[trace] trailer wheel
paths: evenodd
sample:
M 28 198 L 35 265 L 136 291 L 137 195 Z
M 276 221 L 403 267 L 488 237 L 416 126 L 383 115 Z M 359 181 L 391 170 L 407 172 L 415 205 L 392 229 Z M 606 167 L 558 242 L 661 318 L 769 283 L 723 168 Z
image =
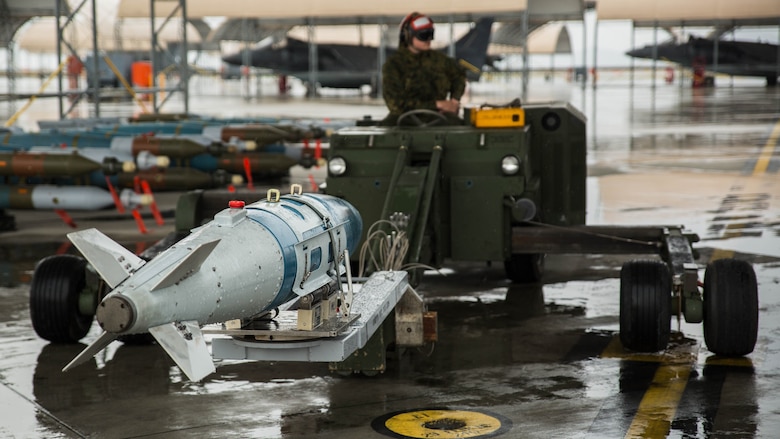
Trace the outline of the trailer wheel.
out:
M 727 356 L 742 356 L 753 352 L 757 338 L 758 326 L 758 296 L 756 275 L 751 265 L 745 261 L 733 259 L 719 259 L 708 264 L 705 273 L 703 297 L 704 303 L 703 313 L 704 337 L 708 349 L 718 355 Z
M 671 280 L 668 267 L 664 262 L 653 260 L 635 260 L 626 263 L 622 266 L 620 278 L 620 339 L 624 347 L 631 350 L 643 352 L 655 352 L 665 349 L 669 341 L 671 322 Z
M 531 283 L 541 281 L 544 271 L 544 267 L 545 253 L 539 253 L 537 254 L 513 254 L 505 260 L 504 265 L 507 278 L 516 283 Z
M 89 330 L 93 319 L 93 315 L 83 315 L 79 310 L 79 296 L 86 285 L 85 260 L 79 257 L 71 255 L 57 255 L 47 257 L 38 262 L 35 268 L 30 289 L 30 313 L 34 329 L 41 338 L 57 343 L 75 343 L 85 336 Z

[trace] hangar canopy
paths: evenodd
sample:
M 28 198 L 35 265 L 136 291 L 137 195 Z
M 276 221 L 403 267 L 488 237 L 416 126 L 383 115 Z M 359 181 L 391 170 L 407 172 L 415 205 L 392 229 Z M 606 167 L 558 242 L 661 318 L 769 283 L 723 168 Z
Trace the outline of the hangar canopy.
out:
M 566 26 L 562 23 L 548 23 L 533 30 L 528 37 L 528 53 L 533 55 L 544 54 L 571 54 L 572 50 L 570 37 Z M 495 41 L 489 48 L 489 54 L 497 54 L 522 53 L 522 47 L 517 44 L 503 44 Z
M 689 25 L 712 25 L 722 23 L 726 23 L 746 25 L 777 25 L 780 18 L 780 0 L 632 0 L 597 0 L 596 7 L 599 20 L 621 19 L 632 20 L 638 26 L 673 26 L 682 23 Z
M 151 31 L 149 21 L 142 19 L 118 20 L 110 26 L 98 26 L 98 39 L 101 50 L 151 51 Z M 20 31 L 16 39 L 20 49 L 32 52 L 54 53 L 57 49 L 57 29 L 55 19 L 51 17 L 44 17 L 31 22 Z M 71 26 L 64 29 L 65 37 L 77 51 L 92 51 L 92 35 L 91 26 L 85 25 Z M 180 19 L 174 18 L 170 20 L 173 25 L 162 28 L 158 33 L 157 39 L 163 44 L 181 41 L 180 24 Z M 193 24 L 188 23 L 188 42 L 193 43 L 199 43 L 200 39 L 198 31 Z
M 0 33 L 0 45 L 5 48 L 19 29 L 30 19 L 41 16 L 56 16 L 56 4 L 58 0 L 0 0 L 0 5 L 7 9 L 0 18 L 2 29 Z M 67 3 L 63 2 L 61 5 L 62 10 L 61 13 L 66 14 L 71 11 Z
M 419 1 L 399 0 L 388 2 L 374 2 L 369 5 L 363 0 L 288 0 L 281 2 L 271 2 L 252 0 L 188 0 L 186 4 L 186 13 L 188 18 L 218 17 L 237 18 L 259 18 L 270 20 L 292 19 L 299 23 L 305 18 L 316 18 L 318 23 L 332 24 L 337 22 L 354 23 L 362 16 L 364 23 L 373 22 L 380 18 L 394 17 L 403 17 L 413 11 L 419 11 L 432 16 L 452 16 L 458 22 L 460 16 L 471 17 L 478 15 L 488 15 L 514 13 L 518 15 L 527 8 L 527 0 L 493 0 L 485 2 L 476 2 L 472 0 L 429 0 L 423 3 Z M 118 9 L 119 18 L 132 17 L 142 18 L 151 16 L 149 1 L 129 0 L 121 0 Z M 164 17 L 170 15 L 179 5 L 178 1 L 157 1 L 154 5 L 156 16 Z

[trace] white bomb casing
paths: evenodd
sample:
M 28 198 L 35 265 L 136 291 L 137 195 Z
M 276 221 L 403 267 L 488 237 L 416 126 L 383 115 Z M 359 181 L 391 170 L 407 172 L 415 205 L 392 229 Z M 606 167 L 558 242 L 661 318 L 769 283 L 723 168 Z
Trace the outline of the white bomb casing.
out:
M 113 290 L 98 305 L 96 317 L 106 333 L 69 364 L 66 369 L 88 358 L 120 335 L 150 331 L 191 379 L 197 380 L 214 370 L 191 374 L 187 373 L 189 358 L 173 345 L 182 341 L 173 339 L 170 331 L 161 326 L 174 324 L 185 343 L 202 341 L 199 325 L 255 316 L 273 309 L 297 297 L 306 295 L 338 279 L 343 268 L 340 264 L 344 250 L 354 251 L 362 232 L 362 221 L 356 209 L 346 201 L 329 195 L 307 193 L 267 199 L 248 205 L 241 202 L 231 202 L 231 206 L 215 215 L 214 220 L 193 230 L 191 234 L 146 263 L 94 229 L 68 234 L 71 240 Z M 197 350 L 202 357 L 205 345 Z

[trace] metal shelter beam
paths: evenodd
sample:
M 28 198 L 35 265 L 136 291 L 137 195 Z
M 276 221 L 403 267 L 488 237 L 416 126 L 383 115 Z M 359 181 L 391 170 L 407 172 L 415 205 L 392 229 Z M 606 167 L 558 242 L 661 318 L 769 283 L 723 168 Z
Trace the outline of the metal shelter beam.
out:
M 7 93 L 5 95 L 9 114 L 13 114 L 15 110 L 16 98 L 16 75 L 15 64 L 16 34 L 21 27 L 32 18 L 43 16 L 55 16 L 56 0 L 0 0 L 0 25 L 2 29 L 0 33 L 0 47 L 6 48 L 7 63 L 6 72 L 8 83 Z
M 68 27 L 75 25 L 74 17 L 79 13 L 89 0 L 83 0 L 72 10 L 66 0 L 55 0 L 55 21 L 57 29 L 57 41 L 56 48 L 57 58 L 60 63 L 67 63 L 70 56 L 78 57 L 76 49 L 65 37 L 65 32 Z M 76 92 L 71 89 L 68 93 L 63 89 L 62 72 L 62 67 L 58 75 L 58 96 L 59 118 L 64 119 L 75 107 L 82 98 L 91 92 L 93 96 L 95 117 L 100 117 L 99 75 L 93 75 L 93 85 L 86 90 Z M 93 39 L 92 37 L 94 71 L 98 72 L 99 52 L 97 35 L 96 6 L 95 0 L 91 0 L 91 6 Z M 70 96 L 70 106 L 65 110 L 64 96 Z M 62 49 L 63 45 L 67 48 L 68 54 L 64 61 Z
M 459 16 L 516 14 L 527 8 L 528 0 L 492 0 L 488 2 L 475 2 L 467 0 L 429 0 L 422 4 L 418 1 L 404 0 L 396 0 L 392 2 L 375 2 L 369 5 L 363 0 L 290 0 L 282 2 L 261 2 L 254 0 L 188 0 L 189 16 L 193 18 L 201 18 L 211 16 L 221 16 L 229 18 L 259 17 L 270 22 L 279 23 L 285 20 L 294 20 L 294 24 L 303 24 L 307 18 L 316 17 L 318 24 L 351 24 L 359 21 L 365 24 L 376 24 L 381 17 L 396 17 L 400 19 L 412 11 L 419 10 L 427 15 L 447 20 L 452 13 L 455 21 L 465 20 Z M 135 0 L 123 0 L 119 3 L 118 14 L 119 18 L 138 17 L 145 18 L 150 16 L 150 10 L 145 3 Z M 165 16 L 176 7 L 174 1 L 160 1 L 155 9 L 156 15 Z
M 160 109 L 175 92 L 183 93 L 184 113 L 189 112 L 189 83 L 190 73 L 187 56 L 188 49 L 187 36 L 187 29 L 186 0 L 177 0 L 178 7 L 171 10 L 168 16 L 158 28 L 155 22 L 155 15 L 150 15 L 152 43 L 150 51 L 151 57 L 153 82 L 152 91 L 154 112 L 158 113 Z M 100 104 L 101 100 L 100 79 L 100 61 L 103 57 L 98 36 L 97 0 L 82 0 L 72 11 L 66 0 L 55 0 L 57 33 L 57 58 L 63 63 L 63 45 L 67 50 L 69 56 L 78 56 L 76 49 L 65 37 L 67 27 L 76 25 L 74 18 L 79 12 L 83 10 L 88 1 L 91 6 L 92 50 L 93 75 L 87 89 L 75 94 L 73 90 L 68 91 L 64 90 L 61 71 L 58 80 L 59 118 L 64 119 L 84 96 L 91 95 L 94 108 L 94 117 L 100 117 L 101 113 Z M 173 88 L 160 87 L 155 53 L 164 51 L 160 44 L 160 34 L 169 23 L 172 16 L 181 15 L 181 43 L 179 47 L 179 56 L 173 58 L 177 60 L 176 67 L 180 79 Z M 162 103 L 157 100 L 159 91 L 168 91 Z M 65 96 L 70 96 L 70 107 L 65 111 Z M 150 8 L 154 9 L 155 3 L 164 0 L 150 0 Z M 164 1 L 169 6 L 172 1 Z
M 168 100 L 177 92 L 181 92 L 183 96 L 184 113 L 189 113 L 189 88 L 190 70 L 188 60 L 188 46 L 187 31 L 188 17 L 187 0 L 179 0 L 175 2 L 168 0 L 150 0 L 149 4 L 151 32 L 151 43 L 150 54 L 152 70 L 152 100 L 154 113 L 158 113 Z M 180 78 L 174 87 L 163 87 L 159 80 L 158 73 L 157 52 L 168 51 L 160 45 L 160 35 L 164 28 L 171 23 L 171 19 L 176 16 L 180 16 L 181 30 L 181 40 L 178 57 L 174 57 L 177 61 L 175 65 Z M 158 9 L 160 5 L 164 5 L 162 9 L 167 11 L 161 25 L 157 26 Z M 160 103 L 158 94 L 161 90 L 168 92 Z

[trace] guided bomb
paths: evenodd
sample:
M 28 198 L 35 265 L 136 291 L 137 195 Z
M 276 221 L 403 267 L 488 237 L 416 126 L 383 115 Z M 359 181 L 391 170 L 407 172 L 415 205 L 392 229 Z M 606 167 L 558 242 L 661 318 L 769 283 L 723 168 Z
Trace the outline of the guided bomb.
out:
M 69 234 L 69 238 L 112 290 L 98 305 L 96 317 L 105 332 L 63 369 L 69 369 L 86 361 L 121 335 L 150 332 L 190 379 L 198 381 L 215 370 L 201 330 L 201 325 L 261 315 L 290 301 L 331 287 L 341 276 L 344 250 L 354 251 L 362 232 L 362 220 L 356 209 L 341 198 L 320 194 L 297 194 L 280 197 L 276 195 L 249 205 L 239 201 L 230 202 L 230 207 L 216 214 L 213 221 L 193 230 L 191 234 L 147 262 L 132 253 L 94 228 Z

